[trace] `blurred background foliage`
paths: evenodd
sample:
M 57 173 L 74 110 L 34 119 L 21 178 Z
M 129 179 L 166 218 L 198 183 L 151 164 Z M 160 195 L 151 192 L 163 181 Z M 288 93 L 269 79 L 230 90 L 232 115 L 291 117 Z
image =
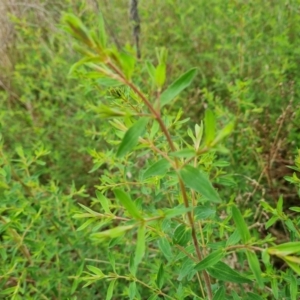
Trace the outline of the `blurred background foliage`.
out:
M 128 1 L 111 0 L 61 1 L 39 0 L 25 1 L 3 0 L 0 5 L 1 26 L 0 35 L 0 120 L 3 145 L 1 155 L 1 195 L 0 212 L 3 217 L 0 227 L 0 237 L 4 242 L 1 247 L 0 280 L 0 289 L 14 288 L 17 281 L 24 290 L 30 284 L 30 299 L 68 299 L 73 284 L 73 295 L 90 298 L 97 293 L 93 287 L 88 290 L 78 289 L 73 278 L 86 257 L 97 257 L 102 250 L 86 243 L 83 231 L 76 232 L 77 223 L 71 217 L 76 208 L 76 202 L 86 202 L 89 196 L 94 196 L 94 185 L 99 183 L 100 170 L 89 173 L 94 165 L 88 149 L 100 150 L 108 147 L 104 136 L 109 133 L 107 123 L 100 120 L 95 112 L 88 109 L 88 104 L 99 102 L 103 96 L 102 88 L 82 84 L 78 78 L 68 78 L 69 68 L 78 58 L 72 47 L 72 41 L 63 30 L 60 20 L 62 12 L 71 12 L 82 18 L 91 29 L 95 24 L 95 18 L 100 11 L 103 15 L 110 42 L 120 48 L 134 45 L 128 11 Z M 220 192 L 227 197 L 234 194 L 240 205 L 252 210 L 262 198 L 274 206 L 282 193 L 286 208 L 295 205 L 299 200 L 296 190 L 283 177 L 293 174 L 287 165 L 293 165 L 294 157 L 300 144 L 300 103 L 299 99 L 300 77 L 300 4 L 298 0 L 262 1 L 255 0 L 243 1 L 221 0 L 205 1 L 149 0 L 138 3 L 141 22 L 141 60 L 156 62 L 156 47 L 168 48 L 167 82 L 171 82 L 190 67 L 198 67 L 199 73 L 192 87 L 187 90 L 169 110 L 177 111 L 181 106 L 191 125 L 201 120 L 205 109 L 209 107 L 215 112 L 221 125 L 232 116 L 237 117 L 235 132 L 227 141 L 228 154 L 223 154 L 230 164 L 225 168 L 228 175 L 224 178 Z M 24 275 L 24 267 L 30 264 L 19 248 L 25 242 L 30 245 L 36 243 L 30 250 L 36 262 L 30 276 Z M 136 81 L 142 89 L 149 83 L 144 64 L 140 63 L 135 74 Z M 19 233 L 22 238 L 16 248 L 16 240 L 11 238 L 8 228 Z M 284 240 L 283 229 L 277 226 L 272 229 Z M 44 148 L 43 160 L 39 160 L 38 154 Z M 57 276 L 63 280 L 58 285 Z M 29 280 L 18 280 L 24 276 Z M 53 249 L 47 249 L 49 242 Z M 9 222 L 4 221 L 4 217 L 9 218 Z

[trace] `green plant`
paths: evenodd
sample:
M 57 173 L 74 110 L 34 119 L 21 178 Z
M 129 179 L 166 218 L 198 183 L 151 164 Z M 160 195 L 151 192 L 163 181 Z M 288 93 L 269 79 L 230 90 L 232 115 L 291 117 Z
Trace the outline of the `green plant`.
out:
M 269 297 L 295 299 L 299 296 L 297 289 L 298 281 L 293 271 L 300 275 L 298 255 L 300 251 L 299 233 L 297 229 L 298 219 L 292 220 L 282 212 L 283 199 L 279 198 L 276 209 L 262 202 L 262 206 L 275 216 L 266 226 L 281 219 L 287 227 L 291 236 L 291 242 L 276 245 L 271 234 L 261 239 L 256 228 L 246 224 L 254 212 L 249 208 L 242 214 L 235 202 L 234 194 L 226 195 L 221 179 L 227 176 L 223 167 L 227 165 L 226 156 L 228 152 L 221 143 L 233 130 L 235 121 L 225 120 L 227 124 L 220 129 L 216 115 L 210 108 L 206 110 L 203 122 L 195 125 L 194 130 L 184 128 L 188 119 L 181 119 L 183 113 L 180 108 L 175 115 L 167 109 L 168 105 L 185 89 L 191 84 L 198 71 L 193 67 L 164 89 L 166 77 L 166 50 L 157 52 L 157 65 L 147 62 L 139 68 L 146 68 L 150 81 L 142 90 L 135 82 L 137 78 L 135 52 L 128 47 L 121 51 L 108 44 L 102 18 L 100 18 L 98 30 L 88 30 L 79 19 L 72 15 L 66 15 L 64 19 L 67 25 L 66 30 L 82 43 L 75 47 L 84 57 L 71 68 L 71 74 L 84 79 L 87 86 L 102 86 L 108 95 L 99 103 L 90 105 L 90 109 L 108 121 L 112 128 L 101 133 L 110 145 L 118 145 L 118 151 L 91 151 L 95 164 L 94 171 L 103 165 L 107 165 L 97 187 L 96 198 L 92 200 L 91 206 L 81 205 L 84 212 L 78 212 L 74 218 L 87 219 L 79 229 L 91 227 L 94 232 L 89 236 L 94 243 L 100 243 L 107 248 L 107 259 L 111 267 L 110 272 L 104 272 L 98 265 L 87 265 L 88 270 L 82 278 L 87 287 L 104 278 L 109 283 L 105 299 L 128 297 L 132 299 L 156 299 L 160 297 L 168 299 L 265 299 Z M 276 270 L 269 257 L 280 257 L 290 268 L 284 271 Z M 218 190 L 213 186 L 216 182 L 219 186 Z
M 72 215 L 77 211 L 76 199 L 85 199 L 87 195 L 84 188 L 76 189 L 75 185 L 71 186 L 68 194 L 63 192 L 54 180 L 45 184 L 41 183 L 40 177 L 47 172 L 46 163 L 46 156 L 51 154 L 41 145 L 35 145 L 34 150 L 26 150 L 20 146 L 12 153 L 5 152 L 1 135 L 0 154 L 0 194 L 1 198 L 0 209 L 0 299 L 66 299 L 71 296 L 82 298 L 91 298 L 98 293 L 95 287 L 84 291 L 76 290 L 78 285 L 78 279 L 83 269 L 85 256 L 95 256 L 98 250 L 83 238 L 88 232 L 74 230 L 81 225 L 78 221 L 73 219 Z

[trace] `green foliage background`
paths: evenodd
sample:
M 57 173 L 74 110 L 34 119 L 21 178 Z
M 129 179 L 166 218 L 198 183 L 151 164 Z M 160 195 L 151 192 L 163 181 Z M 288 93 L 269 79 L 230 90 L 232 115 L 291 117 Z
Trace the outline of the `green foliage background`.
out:
M 105 269 L 108 255 L 107 244 L 96 245 L 88 239 L 89 234 L 97 232 L 99 228 L 81 227 L 83 221 L 72 217 L 81 209 L 78 204 L 90 205 L 95 195 L 94 185 L 99 185 L 99 176 L 111 174 L 115 183 L 120 180 L 119 175 L 111 166 L 114 162 L 108 157 L 105 164 L 89 173 L 97 161 L 97 152 L 111 149 L 114 142 L 110 125 L 99 118 L 96 107 L 99 102 L 107 100 L 107 91 L 83 72 L 69 78 L 70 66 L 80 58 L 72 49 L 73 41 L 62 29 L 61 12 L 71 12 L 81 17 L 90 28 L 95 28 L 95 16 L 102 11 L 110 43 L 122 48 L 133 44 L 128 16 L 128 3 L 124 1 L 38 1 L 33 4 L 23 1 L 20 10 L 15 2 L 7 3 L 7 26 L 14 34 L 7 36 L 0 68 L 0 118 L 2 141 L 0 156 L 0 242 L 0 299 L 103 299 L 109 283 L 101 281 L 84 288 L 79 279 L 87 259 L 98 260 L 94 265 Z M 287 235 L 289 228 L 281 222 L 271 224 L 269 232 L 263 230 L 265 224 L 272 216 L 271 208 L 263 214 L 257 210 L 259 200 L 266 202 L 265 208 L 276 207 L 279 197 L 283 194 L 285 217 L 299 225 L 295 215 L 290 215 L 289 207 L 299 205 L 299 186 L 293 186 L 283 178 L 293 173 L 286 165 L 294 165 L 294 157 L 300 144 L 300 103 L 299 99 L 300 77 L 300 28 L 299 1 L 228 1 L 177 1 L 173 0 L 159 1 L 140 1 L 141 35 L 141 50 L 143 58 L 156 64 L 156 47 L 168 48 L 167 71 L 167 85 L 186 71 L 195 66 L 198 70 L 197 78 L 170 108 L 170 115 L 183 108 L 187 126 L 201 122 L 207 107 L 215 112 L 219 125 L 223 126 L 234 117 L 236 121 L 235 130 L 225 143 L 227 153 L 206 157 L 206 171 L 213 173 L 214 181 L 224 199 L 235 198 L 245 215 L 249 226 L 257 221 L 256 211 L 260 213 L 259 220 L 260 226 L 255 233 L 263 239 L 271 231 L 279 241 L 288 242 L 298 234 Z M 141 88 L 149 86 L 149 78 L 143 64 L 139 64 L 133 78 Z M 135 247 L 129 246 L 118 254 L 116 261 L 126 261 Z M 136 167 L 144 163 L 141 158 L 136 165 L 128 165 L 128 172 L 134 176 Z M 118 286 L 115 299 L 123 299 L 123 284 Z M 159 254 L 155 259 L 159 265 Z M 278 268 L 284 267 L 280 261 Z

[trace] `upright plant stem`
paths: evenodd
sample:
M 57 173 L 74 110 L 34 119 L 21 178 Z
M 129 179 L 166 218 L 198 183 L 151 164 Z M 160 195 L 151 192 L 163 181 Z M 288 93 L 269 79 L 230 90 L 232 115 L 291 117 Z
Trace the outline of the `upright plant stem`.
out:
M 172 152 L 176 151 L 175 147 L 170 134 L 161 117 L 160 111 L 157 111 L 150 102 L 138 88 L 138 87 L 126 78 L 125 79 L 124 75 L 121 70 L 110 61 L 107 61 L 107 66 L 115 72 L 119 76 L 119 80 L 132 89 L 139 97 L 144 103 L 152 114 L 158 123 L 167 140 Z M 196 229 L 195 224 L 192 213 L 188 210 L 187 214 L 189 222 L 191 227 L 193 244 L 195 249 L 198 260 L 200 261 L 203 259 L 200 248 L 197 238 L 196 233 Z M 181 192 L 183 199 L 184 204 L 186 208 L 189 208 L 189 203 L 185 186 L 179 174 L 177 173 Z M 208 299 L 211 300 L 213 297 L 211 286 L 210 278 L 207 272 L 204 269 L 203 275 L 208 295 Z M 178 158 L 175 157 L 174 162 L 175 162 L 176 172 L 180 167 L 179 163 Z
M 126 79 L 118 68 L 111 63 L 108 63 L 108 66 L 114 70 L 120 77 L 123 82 L 128 86 L 137 94 L 147 107 L 153 115 L 158 123 L 167 140 L 172 152 L 176 151 L 175 147 L 169 132 L 163 121 L 161 117 L 160 112 L 156 111 L 155 109 L 149 101 L 139 89 L 131 82 Z M 192 237 L 193 243 L 196 253 L 198 259 L 200 262 L 203 258 L 197 238 L 196 233 L 196 229 L 195 224 L 192 213 L 189 210 L 187 213 L 188 218 L 192 231 Z M 184 204 L 186 208 L 189 208 L 189 203 L 185 186 L 181 178 L 177 172 L 181 192 L 183 199 Z M 203 275 L 205 283 L 207 290 L 209 300 L 211 300 L 213 297 L 211 286 L 210 278 L 207 272 L 203 270 Z M 178 158 L 175 157 L 175 164 L 177 171 L 180 167 Z

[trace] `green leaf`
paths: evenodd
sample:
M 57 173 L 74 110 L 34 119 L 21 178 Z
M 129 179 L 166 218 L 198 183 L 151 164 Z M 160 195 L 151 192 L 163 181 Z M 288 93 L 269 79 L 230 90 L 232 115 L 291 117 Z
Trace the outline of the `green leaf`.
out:
M 187 165 L 181 170 L 180 171 L 181 178 L 188 187 L 195 190 L 201 194 L 204 198 L 211 202 L 221 202 L 221 200 L 218 194 L 212 185 L 206 174 L 198 169 L 195 168 L 189 165 Z
M 92 217 L 93 216 L 99 216 L 99 213 L 95 211 L 94 211 L 86 206 L 80 203 L 78 203 L 79 205 L 80 206 L 86 211 L 90 213 Z
M 276 278 L 271 278 L 271 288 L 273 295 L 276 298 L 274 299 L 278 299 L 279 297 L 279 295 L 278 282 Z
M 207 269 L 208 273 L 213 277 L 219 280 L 226 281 L 224 282 L 244 283 L 249 283 L 253 282 L 249 279 L 241 275 L 237 272 L 230 268 L 229 266 L 222 262 L 218 262 L 218 263 L 211 267 Z
M 215 218 L 214 217 L 216 213 L 216 210 L 213 208 L 209 206 L 203 205 L 199 206 L 197 206 L 194 211 L 195 219 L 198 220 L 202 220 Z
M 289 209 L 296 212 L 300 212 L 300 207 L 290 207 Z
M 225 127 L 220 130 L 218 134 L 213 143 L 215 145 L 220 141 L 230 134 L 233 131 L 235 124 L 234 122 L 230 122 L 232 123 L 228 123 Z
M 145 131 L 148 120 L 147 118 L 141 118 L 127 130 L 120 145 L 118 149 L 117 154 L 118 157 L 122 157 L 130 151 L 137 145 L 139 137 L 143 135 Z
M 105 276 L 102 271 L 98 268 L 91 265 L 87 265 L 87 267 L 90 271 L 96 275 L 100 276 L 101 278 L 105 277 Z
M 187 275 L 192 273 L 194 269 L 194 263 L 191 259 L 187 257 L 183 262 L 182 262 L 180 271 L 179 271 L 177 280 L 180 281 L 182 281 L 183 278 L 187 276 Z
M 251 251 L 246 251 L 247 258 L 250 268 L 252 271 L 261 289 L 264 285 L 263 280 L 261 274 L 262 273 L 261 270 L 259 261 L 256 255 L 256 254 Z
M 150 62 L 146 62 L 146 67 L 149 75 L 153 81 L 154 83 L 155 81 L 155 76 L 156 70 L 152 63 Z
M 131 216 L 137 219 L 142 219 L 142 216 L 135 204 L 131 199 L 129 195 L 126 194 L 126 193 L 119 189 L 115 189 L 114 192 L 115 195 Z
M 276 216 L 272 216 L 265 224 L 265 228 L 268 229 L 270 227 L 279 219 L 278 216 L 274 215 Z
M 94 111 L 98 114 L 100 118 L 105 119 L 121 117 L 123 117 L 127 115 L 130 115 L 130 113 L 122 111 L 118 109 L 102 104 L 96 107 L 95 107 Z
M 272 255 L 284 256 L 300 252 L 300 242 L 291 242 L 287 243 L 281 244 L 277 246 L 271 247 L 268 249 L 268 253 Z
M 159 49 L 157 48 L 156 47 L 156 51 L 158 62 L 159 62 L 158 65 L 155 70 L 155 82 L 157 86 L 159 89 L 160 90 L 163 85 L 164 85 L 166 77 L 166 69 L 167 51 L 165 47 Z
M 222 287 L 220 287 L 216 293 L 213 298 L 213 300 L 224 300 L 225 298 L 225 289 L 223 285 Z
M 101 59 L 97 56 L 88 56 L 90 57 L 85 57 L 81 59 L 75 63 L 71 66 L 69 71 L 68 76 L 70 76 L 81 66 L 87 63 L 92 62 L 96 62 L 94 63 L 101 62 Z
M 290 256 L 283 256 L 285 257 L 281 257 L 289 266 L 291 269 L 299 275 L 300 275 L 300 257 Z
M 139 227 L 138 231 L 136 248 L 134 260 L 134 264 L 136 268 L 142 260 L 143 257 L 145 253 L 145 224 L 143 224 Z
M 98 38 L 100 45 L 104 48 L 106 47 L 107 39 L 107 38 L 105 30 L 105 26 L 103 16 L 101 13 L 99 13 L 98 18 Z
M 207 256 L 195 266 L 195 270 L 200 271 L 204 270 L 210 267 L 211 267 L 220 261 L 224 256 L 224 250 L 223 252 L 222 248 L 211 253 Z
M 156 67 L 155 74 L 155 82 L 158 87 L 159 88 L 160 88 L 164 85 L 166 77 L 166 66 L 163 62 Z
M 123 53 L 125 52 L 119 54 L 119 58 L 121 62 L 124 75 L 125 75 L 126 79 L 130 80 L 134 71 L 135 65 L 135 57 L 127 53 Z
M 135 261 L 134 257 L 135 253 L 133 252 L 132 251 L 130 256 L 129 263 L 129 269 L 131 274 L 135 277 L 136 275 L 137 268 L 135 266 L 134 260 Z
M 157 274 L 156 283 L 159 289 L 161 289 L 164 283 L 164 271 L 163 264 L 161 264 Z
M 166 238 L 160 238 L 158 242 L 158 244 L 159 248 L 168 261 L 171 261 L 173 257 L 173 256 L 170 244 Z
M 108 199 L 100 192 L 96 190 L 96 196 L 105 212 L 105 213 L 110 214 L 111 214 L 111 212 L 109 208 L 110 203 L 109 199 Z
M 94 218 L 90 219 L 89 219 L 78 228 L 77 227 L 77 231 L 80 231 L 84 229 L 92 223 L 96 221 L 95 220 Z
M 105 238 L 109 238 L 112 239 L 123 235 L 126 231 L 130 230 L 135 226 L 133 225 L 128 225 L 126 226 L 119 226 L 115 228 L 100 232 L 91 234 L 91 236 L 90 236 L 92 240 L 97 241 Z
M 205 130 L 205 141 L 206 145 L 210 145 L 210 143 L 214 140 L 215 136 L 216 128 L 216 121 L 214 113 L 209 109 L 206 109 L 205 114 L 204 122 Z
M 11 287 L 1 291 L 0 292 L 1 295 L 6 295 L 14 293 L 17 288 L 16 286 L 12 287 Z
M 247 297 L 248 295 L 247 300 L 265 300 L 263 298 L 258 295 L 251 292 L 248 292 L 247 295 Z
M 161 159 L 153 164 L 148 168 L 146 170 L 143 175 L 143 179 L 146 179 L 153 176 L 165 175 L 168 170 L 170 166 L 170 162 L 165 159 Z
M 173 235 L 173 243 L 184 247 L 184 245 L 185 247 L 190 240 L 191 242 L 191 229 L 186 227 L 186 225 L 185 224 L 181 224 L 176 227 L 176 228 Z
M 111 299 L 113 295 L 114 286 L 116 281 L 116 279 L 115 279 L 111 281 L 107 290 L 106 299 L 107 300 L 111 300 Z
M 194 78 L 197 72 L 198 71 L 194 68 L 184 74 L 180 77 L 174 82 L 161 94 L 160 101 L 161 107 L 162 107 L 167 104 L 168 104 L 186 88 L 190 85 Z
M 276 209 L 277 209 L 278 214 L 281 214 L 283 209 L 283 199 L 282 194 L 279 198 L 278 202 L 277 203 Z
M 178 215 L 182 215 L 192 210 L 192 207 L 187 208 L 182 204 L 170 209 L 165 209 L 164 211 L 164 215 L 166 219 L 172 218 L 178 216 Z
M 233 246 L 231 245 L 236 245 L 240 240 L 241 238 L 238 230 L 236 229 L 229 237 L 226 242 L 226 247 Z
M 123 83 L 117 80 L 112 78 L 103 77 L 98 79 L 97 78 L 96 83 L 102 86 L 109 87 L 118 87 L 122 85 L 123 85 Z
M 295 276 L 291 275 L 290 278 L 290 290 L 291 300 L 297 300 L 298 288 L 297 280 Z
M 195 150 L 194 149 L 190 149 L 186 148 L 187 149 L 183 149 L 175 152 L 172 152 L 168 155 L 180 158 L 190 158 L 195 156 L 196 154 Z
M 115 255 L 111 252 L 109 250 L 108 255 L 109 261 L 111 265 L 114 272 L 116 273 L 115 264 Z
M 245 221 L 240 211 L 236 206 L 232 206 L 232 214 L 234 221 L 236 225 L 237 230 L 238 230 L 242 240 L 245 245 L 251 238 L 251 236 L 249 230 Z
M 80 19 L 75 16 L 71 14 L 65 14 L 64 17 L 64 22 L 68 24 L 69 28 L 66 28 L 68 32 L 76 38 L 80 40 L 86 44 L 91 47 L 94 47 L 95 45 L 94 41 L 93 41 L 91 36 L 87 29 L 84 25 Z
M 135 283 L 134 281 L 130 283 L 128 291 L 129 297 L 130 300 L 134 299 L 136 292 L 136 281 Z
M 241 299 L 238 295 L 233 289 L 231 292 L 231 296 L 233 297 L 232 300 L 240 300 Z

